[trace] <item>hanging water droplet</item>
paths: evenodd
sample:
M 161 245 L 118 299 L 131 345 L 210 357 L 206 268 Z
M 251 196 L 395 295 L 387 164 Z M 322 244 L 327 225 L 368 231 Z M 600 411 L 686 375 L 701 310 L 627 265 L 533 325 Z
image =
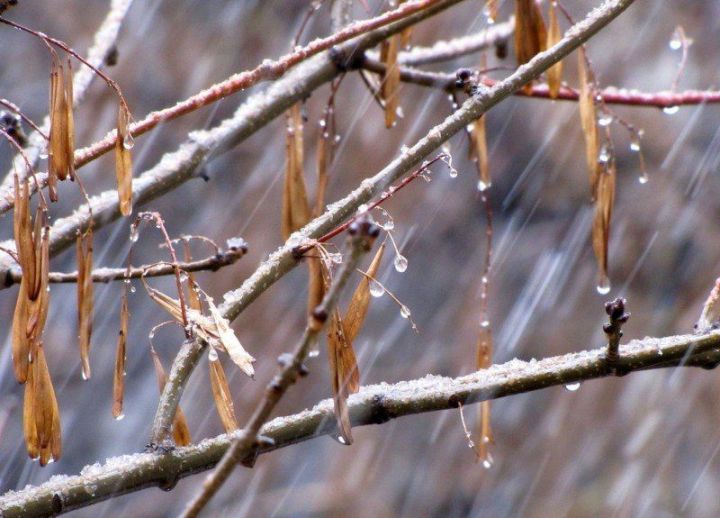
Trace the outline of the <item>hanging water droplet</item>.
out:
M 478 180 L 477 187 L 478 191 L 483 192 L 487 191 L 491 186 L 492 185 L 491 183 L 487 183 L 482 180 Z
M 341 253 L 331 253 L 329 254 L 331 262 L 335 264 L 342 264 L 343 260 L 343 257 Z
M 130 293 L 135 293 L 136 291 L 136 287 L 133 285 L 131 285 L 129 289 Z
M 480 326 L 483 328 L 487 328 L 491 325 L 490 324 L 489 320 L 483 320 L 482 322 L 481 320 Z
M 630 143 L 629 148 L 631 152 L 635 152 L 635 153 L 639 152 L 641 148 L 639 140 L 635 137 L 634 136 Z
M 400 309 L 400 314 L 402 318 L 407 319 L 410 317 L 411 313 L 410 309 L 405 305 L 402 305 Z
M 187 282 L 188 278 L 188 274 L 184 271 L 180 273 L 179 278 L 182 283 Z
M 311 358 L 315 358 L 319 356 L 319 349 L 316 348 L 311 350 L 308 353 L 308 357 Z
M 130 150 L 134 147 L 135 143 L 134 138 L 129 132 L 123 139 L 123 146 L 126 150 Z
M 406 271 L 408 266 L 408 262 L 406 257 L 400 254 L 397 254 L 394 260 L 394 265 L 395 269 L 398 273 L 402 273 Z
M 345 445 L 347 444 L 345 440 L 342 436 L 337 436 L 337 441 L 342 444 Z
M 386 219 L 385 222 L 380 223 L 380 226 L 383 230 L 388 231 L 393 230 L 395 226 L 394 221 L 390 214 L 382 207 L 376 207 L 383 215 Z M 382 193 L 385 194 L 387 193 Z
M 208 353 L 208 360 L 212 362 L 217 361 L 218 359 L 218 355 L 217 350 L 213 347 L 211 347 Z
M 638 177 L 638 182 L 643 185 L 648 183 L 649 179 L 648 173 L 644 172 Z
M 482 463 L 484 468 L 486 469 L 490 469 L 493 465 L 493 459 L 491 455 L 489 453 L 485 459 L 484 459 Z
M 42 160 L 44 160 L 48 158 L 48 154 L 47 151 L 44 151 L 39 154 L 39 158 Z
M 335 135 L 334 140 L 334 141 L 336 144 L 340 142 L 342 137 L 338 134 L 339 135 Z
M 396 116 L 401 119 L 404 118 L 404 112 L 402 107 L 400 106 L 399 105 L 396 109 Z
M 668 115 L 672 115 L 677 113 L 679 110 L 679 106 L 675 105 L 671 106 L 668 106 L 664 108 L 663 107 L 663 112 Z
M 320 121 L 318 123 L 320 128 L 324 128 L 326 127 L 326 123 L 325 119 L 320 119 Z
M 598 157 L 598 161 L 601 163 L 605 163 L 609 162 L 610 158 L 610 152 L 609 147 L 606 142 L 605 144 L 603 144 L 600 150 Z
M 115 417 L 116 420 L 119 421 L 123 419 L 124 419 L 125 415 L 123 412 Z
M 369 290 L 372 297 L 378 298 L 385 294 L 385 289 L 379 282 L 375 280 L 371 280 L 369 286 Z
M 598 284 L 596 288 L 597 292 L 601 295 L 605 295 L 609 293 L 611 288 L 609 280 L 610 279 L 604 278 Z
M 87 381 L 88 379 L 88 378 L 84 369 L 81 369 L 81 377 L 83 381 Z
M 682 45 L 682 36 L 679 29 L 677 27 L 672 35 L 670 40 L 668 44 L 671 50 L 677 50 L 681 49 Z
M 567 390 L 571 392 L 577 391 L 580 387 L 581 383 L 580 382 L 576 382 L 574 383 L 566 384 L 565 386 L 566 390 Z
M 602 113 L 598 119 L 598 124 L 603 127 L 609 126 L 613 121 L 614 119 L 612 115 L 607 113 Z

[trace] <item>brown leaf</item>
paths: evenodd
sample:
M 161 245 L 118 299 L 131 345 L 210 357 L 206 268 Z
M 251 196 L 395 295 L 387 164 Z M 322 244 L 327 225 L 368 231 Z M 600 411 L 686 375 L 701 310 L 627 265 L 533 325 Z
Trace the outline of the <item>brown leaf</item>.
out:
M 385 66 L 385 71 L 380 91 L 380 98 L 385 102 L 385 123 L 387 129 L 391 128 L 395 125 L 399 101 L 398 91 L 400 86 L 400 69 L 397 63 L 397 58 L 401 44 L 401 35 L 395 35 L 382 42 L 381 47 L 381 60 Z
M 546 30 L 544 21 L 536 0 L 516 0 L 515 7 L 515 47 L 516 57 L 518 65 L 524 64 L 530 61 L 535 55 L 544 50 L 547 40 Z M 532 88 L 531 82 L 523 88 L 527 94 Z
M 599 279 L 598 288 L 602 287 L 609 286 L 608 267 L 608 246 L 610 234 L 610 226 L 615 194 L 615 166 L 612 162 L 606 170 L 602 171 L 599 175 L 597 186 L 597 199 L 595 203 L 595 215 L 592 228 L 592 237 L 593 247 L 599 267 Z
M 493 441 L 493 436 L 490 421 L 490 402 L 486 401 L 481 403 L 480 411 L 478 415 L 478 424 L 477 428 L 479 435 L 479 440 L 474 442 L 479 445 L 475 448 L 478 461 L 489 462 L 491 457 L 488 450 L 489 446 Z M 492 365 L 492 351 L 493 347 L 492 338 L 492 332 L 490 326 L 481 326 L 477 344 L 476 365 L 476 369 L 486 369 Z
M 186 418 L 179 405 L 178 406 L 173 421 L 172 431 L 175 444 L 179 446 L 188 446 L 191 442 L 191 438 Z M 159 357 L 152 345 L 150 351 L 158 383 L 159 391 L 162 395 L 167 379 L 165 370 Z
M 281 229 L 283 238 L 287 240 L 292 233 L 306 224 L 310 219 L 310 211 L 305 183 L 303 164 L 304 157 L 303 144 L 303 126 L 301 112 L 301 103 L 296 103 L 287 113 L 286 156 L 286 172 L 284 182 Z
M 217 411 L 226 433 L 229 433 L 239 428 L 234 411 L 234 405 L 225 373 L 219 359 L 209 360 L 210 378 L 213 395 Z
M 369 305 L 371 299 L 370 290 L 370 277 L 374 278 L 377 274 L 383 255 L 385 247 L 385 242 L 378 249 L 367 271 L 367 276 L 363 276 L 351 298 L 348 308 L 343 319 L 344 331 L 345 338 L 349 347 L 351 347 L 361 328 L 366 318 Z
M 89 358 L 89 353 L 91 342 L 93 311 L 93 284 L 92 277 L 93 255 L 93 236 L 92 229 L 88 229 L 87 233 L 78 235 L 76 243 L 78 270 L 77 292 L 78 304 L 79 342 L 82 370 L 82 377 L 86 380 L 90 378 L 91 372 Z
M 497 20 L 498 12 L 498 0 L 486 0 L 485 5 L 483 10 L 485 15 L 488 20 L 488 22 L 492 21 L 493 22 Z
M 123 216 L 129 216 L 132 212 L 132 161 L 130 149 L 132 148 L 132 137 L 129 126 L 130 116 L 126 106 L 122 104 L 119 107 L 117 121 L 117 139 L 115 145 L 115 165 L 119 199 L 120 211 Z
M 61 457 L 61 431 L 58 405 L 41 343 L 36 343 L 33 357 L 33 361 L 29 368 L 28 379 L 25 388 L 25 398 L 23 415 L 25 436 L 28 453 L 33 459 L 38 457 L 41 467 Z
M 125 368 L 129 318 L 128 299 L 127 289 L 124 290 L 121 302 L 120 321 L 120 329 L 117 343 L 113 383 L 113 398 L 112 415 L 117 419 L 121 419 L 124 415 L 123 410 L 124 390 Z
M 596 117 L 596 112 L 594 94 L 591 73 L 588 69 L 584 49 L 580 48 L 578 52 L 578 64 L 580 84 L 579 99 L 579 108 L 581 120 L 581 125 L 585 141 L 586 158 L 586 162 L 590 180 L 591 190 L 591 199 L 596 200 L 596 190 L 599 172 L 598 158 L 599 146 L 599 140 Z
M 218 340 L 221 348 L 225 350 L 235 364 L 239 366 L 248 376 L 254 377 L 254 369 L 252 364 L 255 360 L 242 346 L 235 334 L 229 325 L 229 321 L 223 317 L 211 299 L 206 298 L 211 318 L 214 323 L 214 328 L 208 329 L 208 332 Z
M 13 319 L 13 330 L 12 353 L 13 367 L 16 380 L 20 383 L 26 383 L 28 375 L 30 348 L 30 341 L 27 334 L 28 311 L 28 297 L 26 291 L 27 282 L 22 277 Z
M 475 121 L 473 126 L 472 137 L 473 144 L 472 149 L 472 154 L 477 161 L 479 177 L 478 184 L 479 190 L 483 191 L 490 187 L 492 183 L 489 170 L 489 165 L 486 130 L 485 115 Z
M 188 298 L 189 307 L 199 312 L 202 312 L 202 306 L 198 292 L 196 288 L 197 284 L 193 272 L 187 272 Z M 192 258 L 189 241 L 183 239 L 184 255 L 184 259 L 186 263 L 192 262 Z
M 316 156 L 317 178 L 317 186 L 315 204 L 313 211 L 313 216 L 317 217 L 323 213 L 325 202 L 325 193 L 328 180 L 328 169 L 334 157 L 334 147 L 333 143 L 329 141 L 329 134 L 327 138 L 323 133 L 318 141 Z
M 549 10 L 549 26 L 547 34 L 547 41 L 546 48 L 550 48 L 556 44 L 562 39 L 562 35 L 557 14 L 557 6 L 555 1 L 551 0 Z M 556 99 L 560 90 L 562 78 L 562 71 L 563 65 L 561 59 L 547 70 L 548 86 L 550 98 Z

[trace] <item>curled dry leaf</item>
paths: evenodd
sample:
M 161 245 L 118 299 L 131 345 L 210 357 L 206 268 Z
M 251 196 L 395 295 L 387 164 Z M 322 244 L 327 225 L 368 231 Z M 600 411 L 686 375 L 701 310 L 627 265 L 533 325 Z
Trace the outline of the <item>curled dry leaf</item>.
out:
M 614 162 L 611 162 L 606 169 L 599 174 L 597 185 L 597 198 L 595 204 L 595 214 L 592 229 L 592 239 L 593 247 L 599 267 L 599 279 L 598 286 L 601 287 L 609 286 L 608 267 L 608 249 L 611 219 L 614 202 L 615 192 L 616 175 Z
M 305 182 L 303 163 L 304 158 L 303 143 L 303 126 L 300 103 L 296 103 L 287 113 L 286 154 L 286 172 L 284 182 L 281 229 L 282 235 L 285 240 L 294 232 L 306 224 L 310 218 L 310 213 Z
M 471 155 L 476 158 L 479 176 L 478 185 L 481 191 L 490 187 L 492 183 L 490 175 L 486 132 L 485 115 L 475 121 L 473 125 L 472 138 Z
M 90 378 L 91 372 L 89 358 L 89 353 L 91 342 L 93 311 L 93 282 L 92 278 L 93 256 L 93 233 L 91 228 L 85 233 L 77 236 L 76 246 L 78 270 L 77 291 L 78 306 L 79 342 L 82 370 L 82 377 L 86 380 Z
M 121 103 L 118 110 L 117 125 L 117 137 L 115 145 L 115 165 L 120 211 L 123 216 L 129 216 L 132 212 L 132 160 L 131 156 L 132 138 L 129 125 L 130 119 L 130 115 L 126 106 Z
M 74 129 L 73 106 L 73 84 L 71 62 L 68 58 L 66 69 L 57 56 L 55 56 L 51 65 L 50 88 L 50 122 L 49 145 L 48 182 L 51 200 L 57 200 L 57 180 L 62 181 L 69 177 L 74 179 Z
M 120 317 L 120 329 L 117 343 L 113 383 L 113 399 L 112 414 L 116 419 L 120 419 L 124 415 L 123 410 L 125 367 L 129 317 L 128 298 L 127 288 L 125 288 L 122 295 Z
M 578 102 L 582 128 L 585 142 L 586 160 L 589 176 L 591 188 L 591 196 L 592 200 L 596 200 L 596 190 L 599 172 L 598 158 L 599 146 L 599 139 L 596 116 L 595 99 L 591 73 L 588 68 L 584 48 L 578 49 L 578 65 L 580 85 L 579 96 Z
M 225 373 L 219 360 L 216 358 L 209 361 L 210 378 L 212 391 L 217 411 L 226 433 L 229 433 L 239 428 L 235 414 L 234 405 Z
M 516 58 L 519 66 L 528 62 L 538 53 L 544 51 L 547 40 L 547 36 L 545 24 L 539 7 L 536 0 L 515 0 L 515 46 Z M 533 84 L 529 83 L 524 87 L 525 93 L 530 93 Z
M 353 440 L 351 430 L 351 425 L 346 401 L 349 394 L 358 392 L 360 386 L 359 371 L 353 344 L 366 318 L 371 298 L 369 286 L 370 281 L 377 273 L 385 247 L 384 242 L 378 250 L 367 272 L 358 285 L 352 297 L 344 318 L 340 317 L 339 311 L 334 311 L 328 329 L 328 353 L 331 375 L 336 418 L 341 436 L 345 444 L 351 444 Z
M 382 42 L 381 47 L 381 60 L 385 66 L 385 70 L 379 94 L 384 103 L 385 109 L 385 122 L 386 128 L 390 128 L 394 126 L 396 121 L 399 101 L 398 91 L 400 86 L 400 69 L 397 63 L 397 57 L 400 50 L 402 35 L 395 35 Z
M 59 410 L 41 342 L 36 342 L 33 347 L 33 360 L 29 366 L 24 398 L 23 419 L 23 427 L 27 450 L 31 458 L 38 459 L 41 466 L 59 459 L 61 455 L 61 427 Z
M 178 405 L 173 421 L 172 429 L 173 439 L 176 445 L 181 446 L 188 446 L 191 442 L 191 437 L 186 419 L 182 409 Z M 159 357 L 152 345 L 150 351 L 158 383 L 159 391 L 161 394 L 167 381 L 165 370 Z
M 557 5 L 554 0 L 550 2 L 549 13 L 549 25 L 547 35 L 547 41 L 546 48 L 550 48 L 556 44 L 561 40 L 562 35 L 557 14 Z M 562 78 L 562 73 L 563 65 L 561 59 L 547 70 L 549 95 L 553 99 L 557 98 L 560 90 Z
M 205 315 L 194 309 L 187 309 L 187 317 L 194 334 L 202 340 L 212 346 L 227 353 L 236 365 L 249 376 L 254 376 L 254 369 L 252 364 L 255 360 L 242 346 L 230 327 L 228 320 L 223 317 L 211 298 L 205 295 L 210 315 Z M 179 301 L 146 285 L 145 287 L 150 297 L 171 315 L 173 319 L 182 325 L 183 321 L 182 313 Z

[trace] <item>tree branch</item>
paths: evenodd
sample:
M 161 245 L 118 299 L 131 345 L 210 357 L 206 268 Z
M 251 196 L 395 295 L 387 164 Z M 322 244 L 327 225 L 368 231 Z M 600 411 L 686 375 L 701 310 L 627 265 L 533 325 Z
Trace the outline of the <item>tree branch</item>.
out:
M 380 424 L 402 416 L 447 409 L 555 386 L 560 386 L 609 376 L 604 347 L 539 360 L 523 361 L 517 359 L 457 378 L 429 375 L 423 378 L 396 383 L 365 386 L 348 400 L 353 426 Z M 120 495 L 155 486 L 171 489 L 179 478 L 212 468 L 224 455 L 232 441 L 243 434 L 241 430 L 231 435 L 223 435 L 163 454 L 143 453 L 110 458 L 103 465 L 97 464 L 84 468 L 78 476 L 55 476 L 44 484 L 19 491 L 11 491 L 0 497 L 0 508 L 3 518 L 23 518 L 61 513 L 87 506 Z M 720 331 L 702 335 L 685 335 L 637 340 L 620 347 L 619 369 L 626 373 L 689 364 L 695 358 L 706 358 L 709 366 L 720 361 Z M 259 432 L 273 441 L 264 443 L 256 450 L 259 455 L 303 441 L 335 432 L 332 400 L 327 398 L 311 409 L 294 415 L 272 419 Z

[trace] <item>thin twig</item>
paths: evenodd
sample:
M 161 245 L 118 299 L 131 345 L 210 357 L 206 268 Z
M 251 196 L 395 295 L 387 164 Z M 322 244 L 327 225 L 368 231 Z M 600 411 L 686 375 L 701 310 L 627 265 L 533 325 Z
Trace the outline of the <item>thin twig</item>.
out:
M 267 386 L 263 398 L 238 438 L 234 440 L 213 472 L 205 480 L 201 489 L 182 514 L 184 518 L 195 518 L 227 479 L 237 464 L 249 456 L 261 445 L 258 441 L 261 428 L 268 419 L 280 399 L 301 374 L 303 366 L 309 352 L 314 346 L 329 317 L 334 309 L 341 293 L 362 256 L 371 249 L 373 241 L 379 232 L 379 227 L 363 219 L 350 228 L 349 253 L 320 305 L 312 311 L 308 318 L 308 323 L 302 338 L 293 352 L 292 357 L 283 362 L 278 373 Z
M 403 416 L 454 408 L 461 404 L 465 405 L 608 376 L 604 347 L 528 362 L 517 359 L 457 378 L 428 375 L 424 378 L 396 383 L 366 386 L 347 400 L 353 426 L 380 424 Z M 242 435 L 244 431 L 240 430 L 230 435 L 223 435 L 163 454 L 143 453 L 110 458 L 102 464 L 85 467 L 79 475 L 55 478 L 39 486 L 31 486 L 19 491 L 11 491 L 0 497 L 0 510 L 5 518 L 24 518 L 57 514 L 88 506 L 116 496 L 158 486 L 169 489 L 181 478 L 212 468 L 223 456 L 232 442 Z M 621 347 L 620 367 L 630 372 L 692 364 L 694 358 L 706 358 L 709 365 L 720 360 L 720 331 L 701 335 L 684 335 L 633 341 Z M 262 454 L 330 433 L 336 433 L 332 398 L 320 402 L 311 409 L 289 416 L 274 419 L 263 426 L 259 433 L 268 439 L 256 453 Z M 436 344 L 440 349 L 448 344 Z

